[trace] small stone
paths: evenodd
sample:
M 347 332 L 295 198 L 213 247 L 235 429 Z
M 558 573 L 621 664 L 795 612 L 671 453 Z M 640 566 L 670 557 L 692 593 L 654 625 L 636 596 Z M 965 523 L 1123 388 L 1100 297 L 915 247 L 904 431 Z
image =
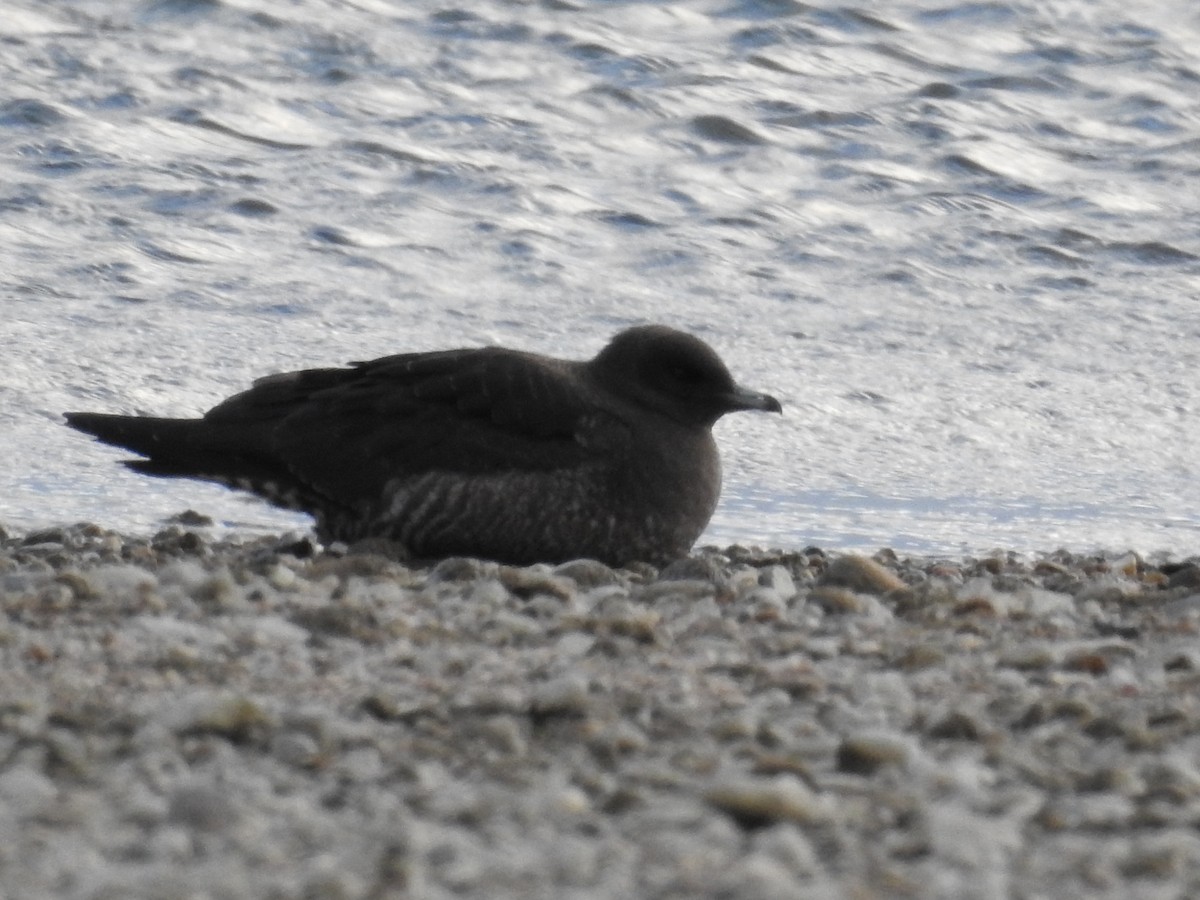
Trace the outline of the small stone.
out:
M 963 571 L 961 567 L 945 563 L 938 563 L 928 568 L 926 574 L 932 578 L 935 578 L 961 584 L 963 580 Z
M 589 687 L 586 678 L 579 675 L 572 674 L 562 676 L 534 687 L 532 699 L 532 711 L 537 715 L 543 716 L 556 715 L 582 716 L 587 712 L 589 705 Z
M 306 900 L 349 900 L 365 896 L 366 892 L 362 881 L 352 873 L 344 871 L 319 871 L 315 874 L 307 876 L 300 896 Z
M 763 684 L 783 692 L 787 697 L 794 698 L 810 697 L 818 694 L 827 687 L 825 681 L 809 659 L 798 654 L 793 656 L 771 661 L 761 666 L 760 677 Z M 810 640 L 807 645 L 811 657 L 811 648 L 817 645 L 815 641 Z M 838 654 L 833 650 L 833 657 Z
M 236 822 L 237 816 L 236 811 L 231 802 L 228 792 L 207 786 L 191 786 L 178 788 L 171 796 L 168 808 L 168 820 L 198 830 L 213 832 L 223 830 Z
M 22 817 L 34 815 L 49 805 L 59 793 L 53 781 L 41 773 L 27 766 L 17 766 L 0 773 L 0 801 L 8 814 L 14 817 Z
M 640 753 L 650 746 L 650 741 L 644 732 L 631 722 L 626 720 L 618 720 L 610 725 L 589 734 L 589 748 L 603 758 L 611 759 L 633 753 Z
M 777 564 L 765 567 L 759 571 L 758 581 L 761 586 L 772 589 L 784 602 L 790 601 L 797 593 L 794 580 L 786 567 Z
M 764 753 L 756 759 L 753 771 L 755 775 L 771 775 L 788 774 L 798 777 L 808 784 L 813 784 L 813 773 L 812 768 L 808 760 L 797 755 Z
M 553 569 L 554 574 L 572 580 L 578 588 L 585 591 L 596 587 L 619 584 L 621 580 L 617 572 L 608 566 L 595 560 L 585 559 L 580 559 L 561 564 Z
M 673 597 L 688 599 L 700 599 L 713 597 L 716 593 L 716 585 L 710 581 L 696 580 L 661 580 L 643 586 L 636 591 L 636 598 L 643 602 L 652 603 L 662 598 Z
M 751 567 L 741 567 L 728 572 L 723 572 L 717 581 L 718 595 L 727 598 L 743 598 L 754 590 L 759 588 L 758 570 Z
M 1103 654 L 1090 651 L 1071 653 L 1063 659 L 1062 667 L 1068 671 L 1078 671 L 1097 676 L 1107 674 L 1109 670 L 1109 663 Z
M 723 741 L 751 739 L 757 735 L 759 728 L 759 718 L 750 710 L 741 710 L 735 713 L 723 716 L 715 720 L 708 729 L 709 733 L 714 737 Z
M 27 533 L 21 541 L 21 546 L 27 548 L 49 546 L 63 546 L 67 539 L 66 532 L 60 528 L 48 528 Z
M 1126 877 L 1138 879 L 1152 878 L 1161 880 L 1180 877 L 1193 863 L 1194 855 L 1191 847 L 1183 842 L 1173 846 L 1165 843 L 1155 845 L 1134 847 L 1121 865 L 1121 871 Z
M 581 815 L 589 810 L 591 805 L 585 792 L 574 786 L 564 785 L 552 791 L 548 791 L 548 799 L 557 811 L 572 816 Z
M 437 717 L 440 713 L 436 698 L 424 699 L 409 699 L 401 700 L 389 694 L 378 692 L 364 697 L 360 704 L 362 709 L 371 716 L 384 721 L 414 722 L 425 716 Z
M 744 602 L 748 609 L 749 617 L 755 621 L 762 622 L 768 622 L 779 621 L 785 617 L 787 610 L 787 606 L 777 592 L 771 588 L 765 587 L 757 587 L 746 597 Z
M 215 572 L 198 584 L 191 593 L 192 598 L 198 603 L 220 609 L 236 607 L 243 599 L 242 592 L 227 572 Z
M 307 630 L 316 636 L 344 637 L 367 642 L 375 642 L 382 640 L 383 636 L 380 631 L 378 617 L 373 609 L 352 605 L 335 604 L 317 607 L 301 608 L 292 613 L 290 622 Z
M 173 555 L 205 555 L 207 549 L 205 539 L 194 531 L 185 531 L 174 524 L 154 535 L 151 542 L 153 548 L 158 554 Z
M 890 734 L 862 734 L 844 738 L 837 750 L 837 766 L 839 771 L 862 775 L 870 775 L 887 765 L 905 765 L 912 756 L 913 750 L 908 739 L 900 735 Z
M 683 558 L 671 562 L 659 572 L 658 581 L 695 581 L 714 582 L 718 581 L 721 575 L 721 568 L 715 560 L 706 556 L 696 556 Z
M 999 574 L 1003 569 L 1005 565 L 1005 560 L 997 556 L 990 556 L 980 560 L 979 565 L 982 569 L 993 575 Z
M 1027 614 L 1036 618 L 1046 618 L 1055 614 L 1071 615 L 1075 608 L 1076 600 L 1067 594 L 1037 589 L 1027 589 L 1024 596 L 1025 610 Z
M 1055 652 L 1048 646 L 1041 643 L 1031 643 L 1018 645 L 1007 648 L 1001 652 L 997 660 L 997 666 L 1021 670 L 1038 670 L 1048 668 L 1054 665 L 1056 660 Z
M 487 741 L 491 747 L 498 750 L 509 757 L 518 758 L 524 757 L 529 753 L 528 722 L 515 715 L 500 714 L 488 717 L 479 727 L 479 735 Z
M 819 586 L 810 592 L 807 599 L 810 604 L 830 614 L 858 614 L 864 609 L 864 601 L 853 591 L 844 587 L 830 586 Z
M 955 711 L 948 714 L 936 722 L 928 729 L 927 734 L 932 739 L 950 740 L 979 741 L 984 733 L 984 729 L 977 719 L 965 713 Z
M 1070 574 L 1070 570 L 1065 566 L 1051 560 L 1040 560 L 1033 566 L 1033 574 L 1041 576 L 1052 575 L 1057 575 L 1064 576 Z
M 158 572 L 159 583 L 163 586 L 178 586 L 188 593 L 193 594 L 199 590 L 212 576 L 210 570 L 200 561 L 188 558 L 171 560 L 161 567 Z
M 1130 551 L 1123 556 L 1110 562 L 1109 565 L 1110 569 L 1130 578 L 1136 578 L 1140 572 L 1144 571 L 1144 563 L 1137 553 Z
M 175 524 L 188 527 L 211 527 L 214 523 L 213 519 L 192 509 L 188 509 L 171 516 L 165 521 L 169 524 Z
M 484 580 L 475 581 L 467 589 L 467 598 L 469 603 L 481 609 L 501 610 L 508 607 L 510 596 L 508 589 L 496 578 L 488 578 Z
M 451 557 L 442 560 L 430 571 L 429 577 L 432 582 L 470 582 L 477 581 L 485 577 L 495 577 L 500 568 L 496 563 L 463 557 Z
M 452 706 L 454 710 L 486 715 L 506 714 L 511 715 L 528 715 L 532 710 L 532 700 L 528 691 L 515 685 L 497 684 L 485 684 L 455 697 Z
M 1188 651 L 1184 651 L 1170 655 L 1164 662 L 1163 667 L 1164 671 L 1171 672 L 1194 672 L 1200 669 L 1200 657 L 1195 653 Z
M 572 586 L 568 580 L 543 566 L 536 566 L 520 568 L 516 567 L 502 566 L 499 570 L 499 581 L 515 596 L 526 599 L 539 595 L 546 595 L 562 600 L 568 599 L 573 593 Z
M 1171 568 L 1169 572 L 1164 566 L 1164 572 L 1167 576 L 1167 587 L 1173 589 L 1177 588 L 1200 589 L 1200 564 L 1189 562 Z
M 292 588 L 296 582 L 296 573 L 290 567 L 280 564 L 276 564 L 269 569 L 267 575 L 267 580 L 272 586 L 278 590 L 286 590 Z
M 780 775 L 772 778 L 748 778 L 713 787 L 705 793 L 705 799 L 714 807 L 726 813 L 745 828 L 756 828 L 782 821 L 809 824 L 827 821 L 832 813 L 829 799 L 815 793 L 799 779 L 791 775 Z
M 713 892 L 710 896 L 736 898 L 753 898 L 757 900 L 796 900 L 797 896 L 817 896 L 806 891 L 798 892 L 795 874 L 782 862 L 763 852 L 751 851 L 733 860 L 730 866 L 722 869 L 716 874 L 714 883 L 709 887 Z M 821 891 L 819 896 L 834 896 L 826 891 Z M 805 888 L 810 888 L 810 884 L 805 884 Z
M 559 659 L 574 659 L 584 657 L 595 645 L 595 638 L 591 636 L 577 632 L 571 632 L 560 635 L 554 642 L 554 655 Z
M 641 642 L 654 643 L 660 640 L 660 624 L 662 620 L 661 613 L 635 605 L 624 596 L 608 598 L 595 606 L 590 615 L 577 619 L 572 619 L 580 629 L 598 636 L 625 636 Z
M 1163 604 L 1156 609 L 1157 613 L 1171 620 L 1195 620 L 1200 618 L 1200 593 L 1194 593 Z
M 283 535 L 277 547 L 277 552 L 283 555 L 288 555 L 300 559 L 311 559 L 317 554 L 317 546 L 311 538 L 305 536 Z
M 976 616 L 986 618 L 996 618 L 999 613 L 996 607 L 991 600 L 980 597 L 972 597 L 958 603 L 952 609 L 952 615 L 960 617 Z
M 941 647 L 928 643 L 920 643 L 908 647 L 904 653 L 897 661 L 900 667 L 908 671 L 914 671 L 938 666 L 944 663 L 947 657 L 945 652 Z
M 56 578 L 56 582 L 68 588 L 75 600 L 82 600 L 95 599 L 97 595 L 91 582 L 83 575 L 77 572 L 61 572 Z
M 174 709 L 174 730 L 179 733 L 208 733 L 220 735 L 236 743 L 246 743 L 273 724 L 270 716 L 255 702 L 245 697 L 234 695 L 201 695 Z
M 308 571 L 308 578 L 315 581 L 332 576 L 344 582 L 356 577 L 369 580 L 386 579 L 404 586 L 411 586 L 421 582 L 421 578 L 404 564 L 393 558 L 378 554 L 358 553 L 347 555 L 335 555 L 328 552 L 314 559 Z M 447 561 L 446 574 L 454 572 L 460 563 L 469 568 L 473 565 L 490 565 L 493 572 L 496 564 L 484 564 L 471 560 L 452 559 Z M 440 580 L 436 567 L 429 575 L 430 580 Z
M 866 557 L 855 555 L 848 555 L 835 559 L 828 567 L 817 583 L 823 586 L 837 586 L 868 594 L 880 594 L 907 589 L 907 584 L 891 571 L 877 562 Z
M 96 596 L 117 597 L 128 602 L 139 596 L 143 596 L 157 588 L 158 582 L 154 575 L 137 565 L 114 564 L 97 567 L 86 574 Z

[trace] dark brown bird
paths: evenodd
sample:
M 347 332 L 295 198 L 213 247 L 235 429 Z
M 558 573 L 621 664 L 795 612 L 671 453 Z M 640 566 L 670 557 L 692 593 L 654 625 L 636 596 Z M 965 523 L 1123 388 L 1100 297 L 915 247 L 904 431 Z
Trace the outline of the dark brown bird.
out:
M 513 564 L 593 558 L 616 566 L 637 560 L 660 563 L 685 555 L 708 523 L 720 493 L 720 463 L 710 427 L 725 413 L 740 410 L 782 411 L 776 398 L 739 387 L 714 350 L 693 336 L 657 324 L 623 330 L 591 361 L 568 361 L 497 347 L 395 355 L 342 368 L 314 369 L 265 377 L 195 420 L 67 412 L 70 426 L 145 457 L 124 464 L 148 475 L 203 479 L 251 491 L 276 505 L 313 514 L 319 540 L 350 543 L 370 537 L 395 541 L 414 558 L 473 556 Z

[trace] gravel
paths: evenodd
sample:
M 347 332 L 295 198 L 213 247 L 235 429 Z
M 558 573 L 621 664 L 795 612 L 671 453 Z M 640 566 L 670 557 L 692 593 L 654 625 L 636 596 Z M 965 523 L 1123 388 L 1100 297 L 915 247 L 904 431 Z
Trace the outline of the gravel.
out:
M 460 558 L 417 567 L 369 553 L 317 547 L 301 536 L 215 540 L 194 514 L 147 540 L 87 525 L 0 536 L 0 896 L 20 898 L 778 898 L 1170 898 L 1200 895 L 1200 563 L 1138 556 L 1004 553 L 954 560 L 711 547 L 661 569 L 614 570 L 592 561 L 516 569 Z

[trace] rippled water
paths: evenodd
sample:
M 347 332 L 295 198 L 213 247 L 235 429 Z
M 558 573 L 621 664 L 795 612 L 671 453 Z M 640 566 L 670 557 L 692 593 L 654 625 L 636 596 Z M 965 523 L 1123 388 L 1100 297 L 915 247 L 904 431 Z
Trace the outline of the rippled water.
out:
M 274 528 L 304 522 L 212 487 L 141 479 L 114 465 L 119 458 L 59 424 L 65 408 L 194 415 L 262 373 L 422 348 L 497 342 L 564 355 L 590 356 L 621 325 L 659 320 L 697 332 L 718 347 L 744 383 L 780 395 L 787 417 L 732 416 L 718 427 L 726 461 L 726 494 L 711 539 L 943 553 L 994 547 L 1200 551 L 1200 478 L 1197 473 L 1200 258 L 1200 8 L 1189 2 L 905 3 L 853 7 L 766 0 L 721 3 L 459 2 L 161 0 L 142 3 L 8 1 L 0 34 L 0 228 L 2 303 L 0 521 L 24 528 L 86 519 L 142 532 L 189 505 L 235 527 Z

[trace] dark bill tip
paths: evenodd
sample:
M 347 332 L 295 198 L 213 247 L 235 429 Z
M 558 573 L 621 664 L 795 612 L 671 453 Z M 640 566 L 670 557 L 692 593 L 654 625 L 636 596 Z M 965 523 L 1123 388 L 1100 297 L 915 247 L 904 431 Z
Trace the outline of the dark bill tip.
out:
M 781 403 L 774 397 L 767 394 L 749 390 L 738 386 L 728 397 L 730 411 L 749 410 L 755 410 L 778 413 L 782 413 Z

